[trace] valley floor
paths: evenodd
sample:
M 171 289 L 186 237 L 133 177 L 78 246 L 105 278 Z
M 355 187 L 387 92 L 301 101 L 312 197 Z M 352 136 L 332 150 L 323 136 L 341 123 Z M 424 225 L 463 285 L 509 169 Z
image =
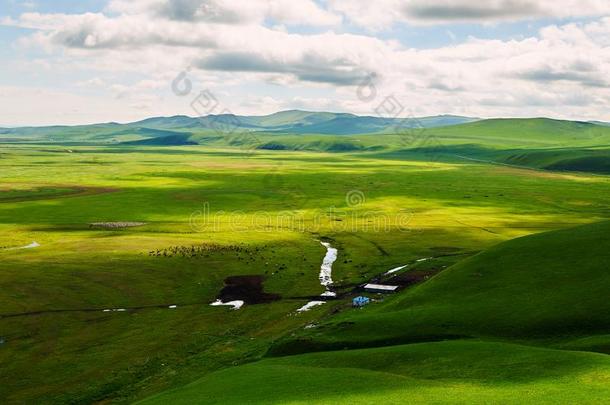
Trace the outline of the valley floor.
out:
M 476 402 L 528 402 L 593 403 L 608 397 L 610 331 L 606 298 L 609 288 L 606 222 L 610 217 L 610 180 L 608 176 L 533 170 L 464 160 L 431 162 L 362 153 L 259 151 L 254 153 L 202 147 L 76 146 L 67 151 L 61 146 L 10 145 L 0 152 L 0 397 L 4 403 L 128 403 L 147 398 L 152 403 L 325 403 Z M 385 272 L 406 265 L 394 275 L 403 277 L 406 288 L 392 297 L 367 294 L 376 301 L 359 311 L 350 307 L 363 282 L 389 279 Z M 297 313 L 308 302 L 321 299 L 320 267 L 327 250 L 320 240 L 338 250 L 332 266 L 332 290 L 339 298 Z M 220 299 L 224 302 L 245 301 L 239 309 L 208 305 Z M 530 238 L 518 238 L 568 228 L 577 229 Z

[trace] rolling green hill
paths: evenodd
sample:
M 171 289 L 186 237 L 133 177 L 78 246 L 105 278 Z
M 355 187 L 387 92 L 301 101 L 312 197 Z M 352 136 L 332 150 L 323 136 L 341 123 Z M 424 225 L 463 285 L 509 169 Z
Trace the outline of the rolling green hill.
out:
M 603 340 L 610 347 L 610 306 L 605 294 L 610 288 L 607 265 L 610 261 L 610 221 L 576 228 L 529 236 L 506 242 L 451 267 L 425 283 L 382 303 L 373 304 L 359 311 L 349 310 L 279 343 L 272 352 L 275 357 L 213 373 L 187 386 L 160 394 L 142 402 L 146 404 L 175 403 L 391 403 L 418 402 L 461 403 L 591 403 L 602 401 L 610 395 L 610 357 L 602 354 L 561 350 L 556 347 L 581 350 L 596 349 Z M 586 340 L 598 342 L 596 346 L 583 344 Z M 303 351 L 313 353 L 285 356 Z
M 610 280 L 608 266 L 610 262 L 610 221 L 585 226 L 524 237 L 506 242 L 453 266 L 420 286 L 390 299 L 382 305 L 371 306 L 362 311 L 348 312 L 317 329 L 279 343 L 272 351 L 275 355 L 313 350 L 325 350 L 349 347 L 361 347 L 462 337 L 508 339 L 571 339 L 584 336 L 603 335 L 610 332 L 610 303 L 603 292 L 610 291 Z
M 536 119 L 497 119 L 485 120 L 448 127 L 427 129 L 405 147 L 397 148 L 388 148 L 377 155 L 390 158 L 403 159 L 415 158 L 419 154 L 426 158 L 433 156 L 437 160 L 458 160 L 560 171 L 578 171 L 605 174 L 610 173 L 610 128 L 590 123 L 534 118 Z
M 540 147 L 549 146 L 558 147 L 563 146 L 608 145 L 610 132 L 607 127 L 585 122 L 558 120 L 543 118 L 532 118 L 530 119 L 491 119 L 468 123 L 450 128 L 436 129 L 432 132 L 441 137 L 446 136 L 459 139 L 487 139 L 490 143 L 495 143 L 499 145 L 524 146 L 536 146 Z
M 421 159 L 426 160 L 432 158 L 439 161 L 469 161 L 561 171 L 577 171 L 606 174 L 610 173 L 610 128 L 589 123 L 536 118 L 532 119 L 493 119 L 443 127 L 398 129 L 381 134 L 332 136 L 305 134 L 258 134 L 249 138 L 254 148 L 273 150 L 299 150 L 341 152 L 375 152 L 375 156 L 399 160 Z
M 604 174 L 610 174 L 610 148 L 599 147 L 549 148 L 543 149 L 539 148 L 495 149 L 488 147 L 483 147 L 476 144 L 450 145 L 448 141 L 446 145 L 437 143 L 433 146 L 426 146 L 419 148 L 391 150 L 386 150 L 382 148 L 372 149 L 378 151 L 376 156 L 390 159 L 407 160 L 417 158 L 421 159 L 432 157 L 436 160 L 451 161 L 457 161 L 492 164 L 525 168 L 541 169 L 555 171 L 563 171 L 584 172 Z
M 406 121 L 400 118 L 387 118 L 375 116 L 361 116 L 345 113 L 315 112 L 296 110 L 278 112 L 264 116 L 240 116 L 232 114 L 211 115 L 202 117 L 194 118 L 183 116 L 151 118 L 128 125 L 167 129 L 188 128 L 197 128 L 231 132 L 238 130 L 279 133 L 340 135 L 347 135 L 373 133 L 385 130 L 389 127 L 398 127 L 406 125 L 412 125 L 416 121 L 418 126 L 427 128 L 456 125 L 477 120 L 467 117 L 445 115 L 430 117 L 422 117 Z
M 544 118 L 522 119 L 493 119 L 481 120 L 449 115 L 402 120 L 334 113 L 291 110 L 262 116 L 211 115 L 197 118 L 185 116 L 157 117 L 126 124 L 113 123 L 71 127 L 13 128 L 0 130 L 0 143 L 112 144 L 163 146 L 202 144 L 210 147 L 269 150 L 340 152 L 375 152 L 377 156 L 392 159 L 428 159 L 452 161 L 461 159 L 561 171 L 579 171 L 610 174 L 610 127 L 588 122 L 564 121 Z
M 609 127 L 547 119 L 491 120 L 434 128 L 405 128 L 397 132 L 351 135 L 267 132 L 252 129 L 260 127 L 332 125 L 337 116 L 293 111 L 262 117 L 244 117 L 250 129 L 227 134 L 202 127 L 200 120 L 182 116 L 136 123 L 38 129 L 8 129 L 0 137 L 17 137 L 16 144 L 2 147 L 0 197 L 3 300 L 0 315 L 0 396 L 10 403 L 89 403 L 108 400 L 127 404 L 171 388 L 150 401 L 218 403 L 355 402 L 471 402 L 599 402 L 607 396 L 609 339 L 608 222 L 516 239 L 524 235 L 609 219 L 608 189 Z M 411 263 L 401 278 L 420 277 L 421 283 L 357 311 L 349 306 L 360 285 L 395 266 Z M 235 275 L 259 281 L 258 288 L 278 301 L 246 304 L 238 311 L 210 306 Z M 317 278 L 323 253 L 319 240 L 329 240 L 341 252 L 332 272 L 339 299 L 300 315 L 295 311 L 323 291 Z M 195 246 L 207 246 L 211 252 L 201 257 L 171 257 L 172 248 L 192 252 Z M 354 207 L 347 198 L 354 189 L 365 198 Z M 212 222 L 193 222 L 209 206 Z M 143 225 L 115 230 L 114 225 L 134 222 Z M 94 223 L 110 224 L 108 229 L 89 225 Z M 220 116 L 226 126 L 233 117 Z M 407 217 L 407 230 L 398 223 Z M 568 174 L 559 171 L 593 172 Z
M 131 123 L 121 124 L 114 123 L 74 126 L 29 127 L 0 129 L 0 142 L 81 142 L 98 143 L 121 142 L 116 136 L 136 132 L 147 131 L 148 138 L 163 136 L 162 134 L 154 134 L 154 130 L 169 130 L 183 132 L 194 132 L 200 134 L 208 134 L 212 133 L 230 136 L 236 133 L 261 132 L 271 133 L 345 135 L 376 133 L 394 127 L 406 125 L 403 119 L 394 119 L 366 116 L 357 116 L 353 114 L 291 110 L 263 116 L 239 116 L 231 114 L 210 115 L 201 117 L 190 117 L 182 115 L 167 117 L 154 117 Z M 476 120 L 472 118 L 442 115 L 444 116 L 417 118 L 417 125 L 424 127 L 437 127 L 455 125 Z
M 234 404 L 362 404 L 369 403 L 392 404 L 417 403 L 486 404 L 495 403 L 512 404 L 535 403 L 549 404 L 564 403 L 602 403 L 610 394 L 607 382 L 610 377 L 610 359 L 605 355 L 544 349 L 511 344 L 468 341 L 454 341 L 396 346 L 381 348 L 318 353 L 270 359 L 213 373 L 185 387 L 157 395 L 138 403 L 143 404 Z
M 489 248 L 520 236 L 610 219 L 609 177 L 584 174 L 549 173 L 468 161 L 427 161 L 416 151 L 381 157 L 385 150 L 337 152 L 259 150 L 249 153 L 235 147 L 118 145 L 107 146 L 23 145 L 4 145 L 0 154 L 0 285 L 0 397 L 6 403 L 129 403 L 202 379 L 207 397 L 222 403 L 264 402 L 262 395 L 276 402 L 291 401 L 289 387 L 319 402 L 350 400 L 364 402 L 403 402 L 407 399 L 482 398 L 488 402 L 501 402 L 520 391 L 522 403 L 542 397 L 599 400 L 599 380 L 606 382 L 602 356 L 610 347 L 606 305 L 607 285 L 592 257 L 605 264 L 606 224 L 537 236 L 530 255 L 521 256 L 533 266 L 514 267 L 503 255 L 516 256 L 519 249 Z M 356 312 L 349 304 L 359 285 L 405 263 L 417 272 L 447 269 L 425 282 Z M 332 267 L 337 299 L 300 314 L 297 310 L 324 291 L 318 278 L 325 251 L 319 240 L 328 240 L 340 254 Z M 239 310 L 208 305 L 223 297 L 236 276 L 248 280 L 248 302 Z M 368 137 L 293 135 L 306 142 L 354 140 L 369 148 L 388 134 Z M 545 236 L 557 254 L 556 261 L 543 257 Z M 336 362 L 342 369 L 324 369 L 335 349 L 341 349 Z M 191 131 L 155 130 L 159 140 Z M 199 141 L 222 142 L 213 135 L 192 134 Z M 598 351 L 573 356 L 565 350 Z M 364 197 L 353 205 L 350 190 Z M 225 378 L 239 375 L 240 386 Z M 114 136 L 144 136 L 142 131 Z M 309 351 L 301 357 L 282 355 Z M 454 266 L 481 251 L 487 252 Z M 471 270 L 479 262 L 484 270 Z M 428 384 L 431 390 L 415 392 Z

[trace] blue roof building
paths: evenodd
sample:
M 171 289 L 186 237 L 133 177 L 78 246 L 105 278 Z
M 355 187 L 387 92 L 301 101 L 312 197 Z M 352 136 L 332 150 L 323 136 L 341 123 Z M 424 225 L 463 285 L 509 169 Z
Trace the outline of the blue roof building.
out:
M 370 303 L 370 299 L 367 297 L 361 296 L 357 296 L 359 297 L 355 297 L 352 302 L 353 307 L 362 307 Z

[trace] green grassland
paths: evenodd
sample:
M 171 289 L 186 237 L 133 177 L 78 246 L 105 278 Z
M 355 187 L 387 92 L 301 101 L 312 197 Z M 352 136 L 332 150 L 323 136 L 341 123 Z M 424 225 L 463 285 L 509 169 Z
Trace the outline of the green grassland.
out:
M 110 123 L 71 127 L 59 126 L 53 127 L 0 129 L 0 142 L 61 144 L 66 146 L 87 145 L 177 146 L 197 144 L 215 148 L 237 148 L 247 151 L 260 150 L 308 151 L 342 153 L 370 153 L 378 156 L 411 160 L 431 160 L 451 162 L 458 160 L 472 160 L 498 164 L 564 171 L 576 171 L 605 174 L 610 174 L 610 126 L 599 123 L 568 121 L 543 118 L 519 119 L 492 119 L 478 120 L 464 117 L 444 116 L 402 119 L 385 119 L 381 117 L 362 117 L 349 114 L 317 113 L 302 111 L 285 111 L 261 117 L 225 115 L 194 118 L 185 116 L 158 117 L 127 124 Z
M 538 118 L 534 119 L 496 119 L 484 120 L 458 125 L 428 128 L 419 126 L 411 128 L 395 127 L 377 134 L 363 134 L 332 137 L 311 134 L 307 135 L 257 135 L 260 149 L 279 150 L 305 150 L 335 152 L 367 152 L 381 158 L 432 160 L 451 162 L 458 160 L 467 160 L 513 166 L 546 169 L 560 171 L 576 171 L 610 174 L 610 132 L 608 127 L 587 123 Z M 214 144 L 217 140 L 199 136 L 198 142 Z
M 236 367 L 213 373 L 187 386 L 155 396 L 143 403 L 330 403 L 401 403 L 406 400 L 418 403 L 602 403 L 610 396 L 610 359 L 607 354 L 610 343 L 608 335 L 608 303 L 604 296 L 609 289 L 607 273 L 610 260 L 609 221 L 511 240 L 458 263 L 425 283 L 384 301 L 359 310 L 347 311 L 276 343 L 271 352 L 272 357 L 249 365 Z M 308 354 L 293 355 L 300 352 L 313 352 Z
M 606 236 L 610 230 L 610 223 L 604 222 L 584 226 L 519 238 L 501 244 L 460 262 L 425 283 L 393 297 L 380 305 L 371 306 L 361 311 L 353 311 L 333 318 L 332 322 L 277 345 L 272 352 L 281 353 L 309 350 L 313 347 L 320 350 L 327 350 L 331 348 L 364 347 L 387 344 L 460 337 L 526 340 L 533 344 L 553 345 L 595 335 L 603 339 L 607 331 L 609 307 L 604 293 L 610 289 L 606 266 L 610 261 L 610 242 Z
M 450 402 L 458 396 L 464 402 L 560 400 L 594 402 L 607 393 L 608 361 L 603 348 L 608 346 L 606 253 L 610 195 L 610 178 L 600 174 L 536 170 L 425 152 L 426 144 L 375 146 L 401 135 L 343 136 L 301 135 L 300 142 L 362 143 L 365 149 L 268 150 L 243 140 L 208 133 L 191 146 L 112 145 L 2 144 L 0 154 L 0 397 L 6 403 L 126 403 L 152 396 L 151 401 L 229 403 L 377 402 L 396 403 L 406 400 Z M 416 269 L 444 270 L 429 280 L 358 312 L 348 306 L 358 285 L 407 262 Z M 211 306 L 230 275 L 261 275 L 264 291 L 282 296 L 274 302 L 244 305 L 240 310 Z M 325 251 L 318 240 L 329 241 L 340 251 L 332 275 L 341 298 L 297 315 L 296 310 L 324 290 L 317 277 Z M 479 137 L 473 144 L 497 150 L 560 147 L 537 136 L 530 144 Z M 177 246 L 210 246 L 202 256 L 150 256 L 151 252 Z M 111 229 L 89 226 L 99 222 L 143 222 L 139 227 Z M 584 225 L 589 227 L 519 239 L 523 236 Z M 574 146 L 590 148 L 604 144 L 596 138 Z M 150 139 L 141 132 L 120 134 L 132 140 Z M 267 134 L 267 138 L 283 142 L 296 135 Z M 353 192 L 362 197 L 355 205 L 345 200 Z M 36 240 L 40 247 L 19 250 Z
M 531 403 L 601 403 L 609 396 L 610 363 L 607 356 L 593 353 L 550 350 L 512 344 L 469 341 L 449 341 L 392 346 L 375 349 L 345 350 L 269 359 L 212 373 L 190 385 L 147 399 L 143 404 L 175 403 L 180 404 L 198 403 L 213 404 L 241 403 L 248 404 L 306 404 L 310 403 L 329 404 L 374 403 L 392 404 L 411 403 L 450 403 L 473 404 L 506 403 L 516 404 Z

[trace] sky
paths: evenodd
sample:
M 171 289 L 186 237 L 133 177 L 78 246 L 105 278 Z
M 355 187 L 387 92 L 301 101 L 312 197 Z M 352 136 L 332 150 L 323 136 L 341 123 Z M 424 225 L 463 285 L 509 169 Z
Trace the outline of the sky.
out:
M 262 115 L 289 109 L 342 112 L 385 117 L 451 114 L 485 118 L 498 117 L 546 117 L 566 119 L 610 121 L 610 0 L 379 0 L 56 0 L 0 0 L 0 126 L 9 126 L 127 122 L 154 116 L 221 114 Z

